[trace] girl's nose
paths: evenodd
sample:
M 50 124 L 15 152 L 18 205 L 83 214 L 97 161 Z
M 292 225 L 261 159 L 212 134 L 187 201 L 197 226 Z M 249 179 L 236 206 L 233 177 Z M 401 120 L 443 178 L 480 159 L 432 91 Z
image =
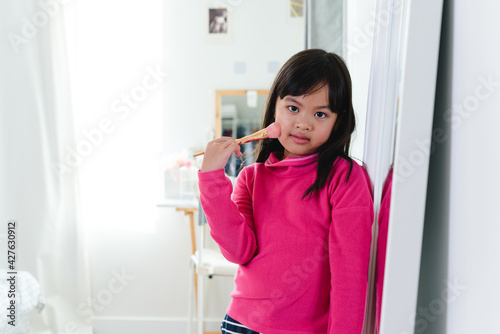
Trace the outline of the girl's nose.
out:
M 298 119 L 297 120 L 295 126 L 298 129 L 305 131 L 309 131 L 311 127 L 310 126 L 309 121 L 308 123 L 307 117 L 302 117 Z

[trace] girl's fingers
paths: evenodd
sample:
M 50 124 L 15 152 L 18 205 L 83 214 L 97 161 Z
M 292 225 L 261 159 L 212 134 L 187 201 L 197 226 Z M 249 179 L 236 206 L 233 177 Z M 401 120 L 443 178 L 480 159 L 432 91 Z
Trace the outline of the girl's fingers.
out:
M 236 142 L 234 138 L 228 137 L 222 137 L 212 141 L 208 143 L 205 153 L 201 170 L 203 172 L 219 169 L 223 169 L 225 166 L 232 153 L 234 153 L 238 156 L 242 155 L 240 147 Z
M 229 154 L 229 155 L 233 152 L 239 149 L 239 147 L 234 146 L 237 145 L 234 139 L 230 137 L 222 137 L 208 143 L 207 148 L 207 152 L 217 153 L 226 155 Z

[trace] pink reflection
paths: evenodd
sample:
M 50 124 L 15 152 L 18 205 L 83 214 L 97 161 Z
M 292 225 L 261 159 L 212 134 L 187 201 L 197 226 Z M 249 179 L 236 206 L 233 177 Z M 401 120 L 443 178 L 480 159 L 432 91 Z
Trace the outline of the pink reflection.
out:
M 377 329 L 379 329 L 382 300 L 384 273 L 386 253 L 390 207 L 392 187 L 393 171 L 392 166 L 388 174 L 383 187 L 378 223 L 379 224 L 377 246 L 376 283 L 376 313 Z

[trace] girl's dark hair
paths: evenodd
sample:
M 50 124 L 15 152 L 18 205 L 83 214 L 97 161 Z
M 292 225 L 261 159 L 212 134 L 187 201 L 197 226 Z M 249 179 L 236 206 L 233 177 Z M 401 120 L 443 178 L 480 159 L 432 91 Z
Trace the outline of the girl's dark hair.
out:
M 309 49 L 300 52 L 291 57 L 283 66 L 278 73 L 272 86 L 268 98 L 262 128 L 266 127 L 275 121 L 274 117 L 277 99 L 287 96 L 302 96 L 316 91 L 328 85 L 330 110 L 338 115 L 333 130 L 328 139 L 318 150 L 319 155 L 316 180 L 307 190 L 304 197 L 324 187 L 339 157 L 349 161 L 350 165 L 349 175 L 352 169 L 353 163 L 349 155 L 351 136 L 355 128 L 355 117 L 352 102 L 351 78 L 346 65 L 342 58 L 334 53 L 330 53 L 320 49 Z M 256 149 L 257 157 L 257 162 L 265 162 L 272 152 L 283 152 L 284 148 L 277 139 L 267 139 L 259 142 Z

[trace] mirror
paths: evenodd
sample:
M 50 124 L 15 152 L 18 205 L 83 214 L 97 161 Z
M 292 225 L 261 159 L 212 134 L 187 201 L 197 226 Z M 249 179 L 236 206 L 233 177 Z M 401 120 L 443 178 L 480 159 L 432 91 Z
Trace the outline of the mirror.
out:
M 269 91 L 264 89 L 259 90 L 217 90 L 215 93 L 215 137 L 226 136 L 240 138 L 252 134 L 260 129 L 266 101 Z M 241 145 L 241 150 L 243 154 L 243 158 L 238 158 L 233 153 L 226 166 L 226 174 L 234 177 L 238 175 L 241 168 L 252 163 L 254 158 L 251 154 L 255 148 L 256 142 L 250 142 Z
M 414 333 L 423 227 L 429 155 L 430 150 L 422 150 L 421 142 L 430 143 L 435 92 L 442 8 L 442 1 L 427 1 L 411 2 L 379 0 L 377 6 L 377 18 L 381 22 L 384 16 L 387 24 L 379 25 L 375 40 L 372 67 L 370 101 L 370 115 L 367 128 L 373 134 L 367 134 L 367 141 L 374 140 L 376 146 L 366 147 L 366 152 L 376 152 L 370 159 L 368 166 L 373 176 L 377 228 L 379 225 L 376 287 L 377 293 L 377 327 L 369 332 L 373 333 L 378 329 L 380 333 Z
M 335 0 L 300 1 L 230 0 L 196 2 L 184 1 L 114 3 L 91 0 L 77 3 L 50 2 L 50 6 L 41 6 L 35 1 L 27 1 L 24 7 L 2 2 L 3 35 L 8 37 L 2 47 L 6 75 L 2 79 L 4 95 L 2 101 L 2 159 L 9 162 L 1 173 L 5 201 L 1 205 L 2 221 L 20 220 L 20 265 L 43 283 L 50 294 L 41 329 L 61 332 L 94 327 L 96 332 L 107 332 L 106 328 L 122 328 L 130 322 L 147 332 L 150 314 L 161 316 L 167 332 L 177 332 L 184 324 L 175 322 L 185 318 L 188 270 L 185 257 L 170 254 L 190 254 L 188 234 L 183 218 L 174 211 L 156 209 L 161 180 L 156 176 L 157 162 L 152 158 L 206 145 L 207 128 L 213 133 L 215 104 L 220 106 L 226 97 L 221 93 L 221 103 L 213 104 L 213 91 L 220 88 L 241 89 L 269 87 L 279 66 L 293 54 L 304 48 L 321 47 L 344 55 L 351 72 L 358 123 L 354 156 L 364 161 L 377 188 L 376 205 L 380 205 L 379 222 L 387 227 L 387 249 L 380 328 L 381 333 L 410 333 L 412 325 L 408 320 L 415 310 L 428 156 L 414 142 L 428 140 L 431 120 L 441 1 L 422 0 L 417 2 L 379 0 L 378 10 L 383 14 L 402 4 L 408 5 L 401 13 L 404 25 L 384 19 L 374 21 L 371 14 L 376 1 L 360 0 L 350 2 Z M 208 7 L 212 5 L 227 7 L 228 34 L 209 32 Z M 382 102 L 367 106 L 370 66 L 373 79 L 370 94 L 395 103 L 399 97 L 396 133 L 395 121 L 373 115 L 375 109 L 395 113 L 395 107 L 385 108 Z M 207 297 L 214 302 L 206 316 L 216 319 L 227 304 L 228 287 L 214 282 L 210 287 L 215 293 Z M 375 23 L 399 36 L 391 49 L 377 46 L 371 49 Z M 390 74 L 389 64 L 398 73 L 401 86 L 385 76 L 375 75 L 376 68 Z M 393 161 L 393 186 L 383 186 Z M 364 129 L 365 109 L 370 111 L 366 135 Z M 117 295 L 116 275 L 124 284 Z M 21 140 L 10 140 L 20 133 L 30 133 Z M 163 289 L 165 281 L 180 289 Z M 290 11 L 291 3 L 306 9 Z M 380 148 L 389 154 L 380 162 Z M 79 234 L 86 228 L 88 244 Z M 74 38 L 68 44 L 61 40 L 64 36 Z M 225 122 L 219 109 L 221 132 Z M 84 316 L 76 314 L 83 304 Z M 381 137 L 370 134 L 376 128 Z M 67 263 L 73 264 L 68 274 Z
M 376 3 L 375 22 L 385 22 L 375 26 L 367 112 L 367 121 L 364 157 L 368 172 L 373 183 L 373 191 L 375 218 L 373 226 L 373 239 L 371 253 L 371 262 L 369 276 L 369 288 L 367 302 L 366 324 L 365 333 L 373 333 L 379 329 L 384 281 L 386 249 L 392 189 L 392 167 L 394 160 L 395 137 L 399 104 L 402 69 L 402 58 L 405 45 L 406 10 L 405 3 L 381 0 Z

